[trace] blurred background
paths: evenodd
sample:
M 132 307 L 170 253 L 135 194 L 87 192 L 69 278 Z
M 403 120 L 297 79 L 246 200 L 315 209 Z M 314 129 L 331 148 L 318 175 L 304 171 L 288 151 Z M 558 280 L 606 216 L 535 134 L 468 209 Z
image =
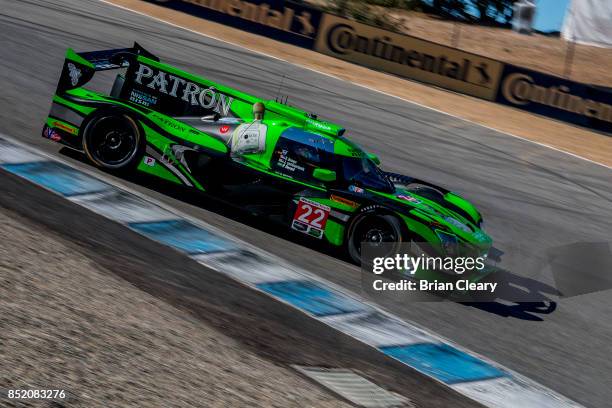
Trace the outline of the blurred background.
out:
M 428 40 L 510 63 L 575 80 L 604 86 L 612 84 L 612 73 L 608 68 L 612 63 L 612 34 L 609 30 L 596 37 L 597 31 L 612 27 L 611 2 L 600 0 L 586 3 L 567 0 L 347 0 L 307 0 L 303 2 L 316 5 L 336 14 L 359 21 Z M 516 7 L 531 6 L 532 12 L 527 14 L 530 37 L 511 32 Z

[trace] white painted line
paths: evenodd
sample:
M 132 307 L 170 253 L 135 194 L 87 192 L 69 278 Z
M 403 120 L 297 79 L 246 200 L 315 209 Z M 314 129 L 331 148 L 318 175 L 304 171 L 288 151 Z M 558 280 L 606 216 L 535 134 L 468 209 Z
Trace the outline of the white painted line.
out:
M 244 282 L 254 286 L 263 283 L 269 283 L 303 279 L 304 276 L 286 266 L 279 264 L 277 260 L 264 256 L 260 253 L 253 252 L 248 254 L 243 253 L 239 253 L 200 255 L 193 257 L 200 263 L 212 269 L 218 270 L 222 270 L 236 280 Z
M 4 143 L 0 138 L 0 163 L 9 164 L 18 164 L 39 161 L 43 159 L 43 157 L 39 155 L 32 153 L 31 151 L 18 148 L 14 144 Z
M 381 347 L 399 345 L 404 345 L 426 343 L 431 343 L 433 339 L 429 334 L 392 317 L 374 310 L 374 312 L 347 314 L 320 318 L 320 320 L 341 332 L 345 332 L 351 333 L 354 338 L 364 343 L 374 347 Z
M 505 408 L 524 408 L 528 407 L 547 408 L 555 408 L 566 406 L 567 401 L 552 395 L 545 393 L 543 388 L 537 384 L 520 377 L 516 375 L 512 378 L 502 378 L 490 380 L 483 382 L 470 382 L 451 385 L 451 387 L 460 393 L 473 399 L 488 407 Z
M 414 404 L 408 399 L 401 395 L 385 390 L 372 382 L 350 370 L 346 369 L 303 366 L 291 365 L 294 369 L 318 383 L 331 390 L 354 404 L 364 407 L 369 408 L 414 407 Z
M 96 213 L 123 223 L 138 222 L 149 222 L 176 219 L 174 214 L 159 207 L 143 199 L 121 191 L 114 190 L 114 191 L 70 197 L 69 199 Z
M 221 38 L 190 29 L 160 18 L 151 16 L 143 12 L 120 5 L 115 4 L 106 0 L 98 0 L 102 2 L 118 8 L 138 14 L 143 16 L 195 34 L 210 38 L 249 51 L 253 53 L 284 62 L 291 65 L 304 69 L 341 81 L 375 92 L 424 108 L 446 115 L 453 118 L 503 134 L 507 135 L 511 137 L 559 152 L 588 162 L 612 170 L 612 166 L 607 165 L 562 149 L 494 128 L 432 107 L 395 95 L 377 89 L 372 87 L 338 77 L 332 74 L 325 72 L 303 65 L 241 45 L 233 43 Z

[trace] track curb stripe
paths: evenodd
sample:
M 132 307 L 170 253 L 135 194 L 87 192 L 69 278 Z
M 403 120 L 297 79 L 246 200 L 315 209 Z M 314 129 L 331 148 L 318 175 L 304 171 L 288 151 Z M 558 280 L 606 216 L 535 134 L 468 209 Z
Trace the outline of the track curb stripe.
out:
M 464 349 L 441 337 L 410 322 L 406 322 L 349 292 L 306 271 L 290 264 L 201 221 L 180 212 L 91 171 L 80 170 L 58 159 L 24 146 L 13 139 L 0 137 L 0 168 L 31 182 L 122 225 L 146 237 L 185 253 L 200 263 L 294 308 L 408 366 L 470 398 L 488 407 L 527 408 L 580 407 L 580 405 L 514 372 Z

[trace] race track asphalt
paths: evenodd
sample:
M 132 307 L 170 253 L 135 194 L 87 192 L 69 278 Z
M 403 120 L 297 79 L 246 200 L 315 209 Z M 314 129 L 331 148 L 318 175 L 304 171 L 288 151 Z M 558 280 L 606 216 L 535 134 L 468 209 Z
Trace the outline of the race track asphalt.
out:
M 274 99 L 280 78 L 285 75 L 282 93 L 289 96 L 289 103 L 299 106 L 346 127 L 351 138 L 381 157 L 385 170 L 411 175 L 448 187 L 473 201 L 481 209 L 497 247 L 509 253 L 502 265 L 516 275 L 539 264 L 549 249 L 575 242 L 610 242 L 612 227 L 612 171 L 607 168 L 372 91 L 146 18 L 95 0 L 0 0 L 0 35 L 3 53 L 0 62 L 0 131 L 56 155 L 60 149 L 39 136 L 62 65 L 65 47 L 81 51 L 129 46 L 136 41 L 169 63 L 261 97 Z M 612 396 L 609 382 L 612 371 L 612 300 L 607 290 L 542 305 L 519 305 L 508 301 L 470 305 L 447 302 L 430 303 L 386 302 L 384 306 L 396 314 L 432 330 L 537 381 L 587 406 L 606 407 Z M 306 247 L 276 230 L 214 202 L 189 203 L 127 181 L 132 186 L 263 249 L 283 257 L 359 294 L 361 279 L 359 269 L 317 248 Z M 551 274 L 543 273 L 527 283 L 531 290 L 550 291 Z

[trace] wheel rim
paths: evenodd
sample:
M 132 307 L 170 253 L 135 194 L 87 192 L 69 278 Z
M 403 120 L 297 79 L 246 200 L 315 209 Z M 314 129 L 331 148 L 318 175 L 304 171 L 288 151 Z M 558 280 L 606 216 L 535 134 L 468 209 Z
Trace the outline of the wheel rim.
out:
M 137 151 L 138 143 L 138 132 L 133 121 L 126 117 L 122 116 L 110 116 L 100 118 L 94 123 L 88 138 L 89 151 L 93 159 L 107 167 L 115 168 L 123 165 L 131 161 Z
M 381 246 L 386 243 L 399 242 L 400 238 L 397 233 L 397 231 L 383 218 L 378 216 L 364 219 L 355 226 L 355 230 L 353 236 L 353 247 L 357 254 L 361 255 L 361 243 L 367 243 L 372 245 L 375 247 Z

